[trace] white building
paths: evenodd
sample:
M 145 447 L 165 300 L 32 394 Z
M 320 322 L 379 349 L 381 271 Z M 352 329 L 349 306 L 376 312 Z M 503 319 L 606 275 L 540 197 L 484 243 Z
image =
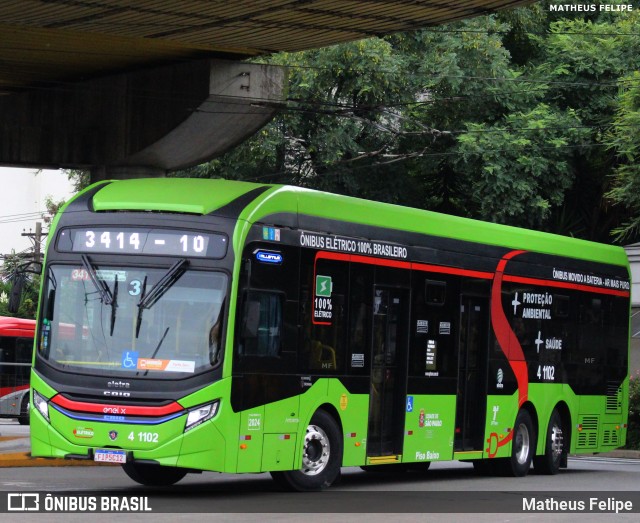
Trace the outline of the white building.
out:
M 631 298 L 633 307 L 640 307 L 640 243 L 634 243 L 636 244 L 629 245 L 625 247 L 631 268 Z
M 631 271 L 631 295 L 632 307 L 633 309 L 631 315 L 631 335 L 635 338 L 640 338 L 640 243 L 637 243 L 624 247 L 630 263 Z
M 49 197 L 56 202 L 69 199 L 73 193 L 73 188 L 63 171 L 49 170 L 24 169 L 0 167 L 0 255 L 9 254 L 13 251 L 17 253 L 33 247 L 33 241 L 22 235 L 23 232 L 34 233 L 38 221 L 42 222 L 42 215 L 46 210 L 45 200 Z M 43 223 L 43 231 L 48 228 Z

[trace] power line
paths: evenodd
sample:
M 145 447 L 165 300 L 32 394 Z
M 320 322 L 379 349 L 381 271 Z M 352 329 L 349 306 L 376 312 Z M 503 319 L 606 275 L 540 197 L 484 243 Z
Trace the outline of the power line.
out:
M 51 214 L 46 210 L 42 210 L 44 211 L 39 211 L 9 215 L 0 216 L 0 225 L 5 224 L 27 222 L 31 222 L 35 220 L 43 219 L 44 216 L 47 216 Z
M 4 215 L 0 215 L 0 220 L 5 218 L 9 218 L 22 217 L 31 215 L 38 214 L 46 213 L 48 211 L 40 211 L 42 212 L 37 211 L 33 211 L 33 212 Z
M 396 154 L 394 158 L 380 162 L 368 163 L 361 165 L 354 165 L 350 163 L 356 159 L 341 160 L 329 165 L 320 173 L 314 173 L 313 177 L 332 176 L 340 176 L 350 172 L 353 173 L 361 172 L 370 173 L 371 168 L 384 166 L 399 162 L 420 158 L 441 158 L 461 156 L 467 153 L 459 151 L 435 152 L 426 152 L 428 148 L 426 147 L 422 150 Z M 294 182 L 296 175 L 289 170 L 283 170 L 266 173 L 258 176 L 243 178 L 243 181 L 256 182 L 261 183 L 262 180 L 276 177 L 286 176 L 287 178 L 281 183 Z M 606 147 L 608 144 L 594 143 L 587 143 L 585 144 L 569 144 L 565 145 L 541 147 L 536 149 L 542 151 L 564 149 L 586 149 Z M 497 153 L 514 152 L 511 146 L 509 149 L 487 149 L 485 152 Z M 366 156 L 359 159 L 369 159 L 373 156 Z M 302 159 L 303 163 L 307 163 L 307 159 Z M 523 148 L 529 147 L 525 145 L 519 146 Z
M 379 122 L 358 116 L 353 113 L 366 110 L 366 108 L 342 105 L 340 110 L 322 110 L 304 107 L 294 107 L 287 105 L 273 105 L 285 112 L 330 116 L 348 119 L 375 126 L 379 129 L 390 133 L 400 135 L 423 134 L 433 132 L 444 135 L 488 133 L 496 133 L 530 131 L 546 131 L 555 130 L 562 131 L 580 129 L 604 129 L 612 127 L 623 127 L 637 130 L 640 126 L 629 124 L 616 124 L 612 123 L 604 124 L 563 126 L 517 127 L 507 127 L 484 129 L 463 129 L 447 130 L 428 128 L 423 131 L 412 132 L 390 129 Z M 407 120 L 412 124 L 424 128 L 424 124 L 415 120 L 402 115 L 388 112 L 384 106 L 377 108 L 370 108 L 369 111 L 382 113 L 392 118 Z M 195 112 L 210 114 L 207 110 L 199 109 Z M 483 122 L 472 122 L 479 124 Z

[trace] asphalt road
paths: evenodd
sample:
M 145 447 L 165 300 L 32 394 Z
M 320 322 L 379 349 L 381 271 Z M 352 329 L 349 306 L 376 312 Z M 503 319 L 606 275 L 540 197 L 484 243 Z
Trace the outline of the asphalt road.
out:
M 72 523 L 77 521 L 97 523 L 105 521 L 160 523 L 164 522 L 201 521 L 204 516 L 208 521 L 295 522 L 303 520 L 307 523 L 338 521 L 377 523 L 428 521 L 448 522 L 452 521 L 497 522 L 565 521 L 596 522 L 608 519 L 618 521 L 640 521 L 640 459 L 620 459 L 604 457 L 570 458 L 569 467 L 556 476 L 536 475 L 534 471 L 525 478 L 479 477 L 470 465 L 458 462 L 434 463 L 427 473 L 407 473 L 394 478 L 368 473 L 355 468 L 344 469 L 341 483 L 322 493 L 306 494 L 287 494 L 280 492 L 268 474 L 250 475 L 232 475 L 209 473 L 189 475 L 175 486 L 164 489 L 148 489 L 130 480 L 119 467 L 0 467 L 0 508 L 8 506 L 7 495 L 17 493 L 37 493 L 41 496 L 92 496 L 122 499 L 146 498 L 153 513 L 72 514 L 0 512 L 0 521 Z M 0 452 L 28 451 L 29 426 L 20 426 L 15 420 L 0 419 L 0 438 Z M 524 508 L 522 503 L 548 499 L 559 502 L 583 502 L 587 509 L 577 512 L 558 510 L 552 514 Z M 606 513 L 589 509 L 590 498 L 597 498 L 597 503 L 632 503 L 634 512 Z M 632 369 L 640 369 L 640 343 L 634 343 L 631 350 Z
M 529 474 L 526 478 L 478 477 L 469 464 L 454 462 L 433 464 L 429 471 L 421 473 L 406 473 L 397 477 L 386 477 L 352 468 L 344 469 L 341 483 L 325 492 L 308 494 L 293 494 L 280 492 L 268 474 L 250 475 L 232 475 L 208 473 L 190 475 L 172 488 L 151 489 L 137 485 L 117 467 L 42 467 L 4 468 L 0 470 L 0 494 L 37 492 L 55 497 L 62 495 L 124 498 L 131 499 L 148 498 L 148 505 L 155 514 L 91 514 L 91 520 L 107 521 L 117 517 L 119 521 L 193 521 L 201 520 L 203 512 L 208 512 L 207 519 L 215 521 L 299 521 L 302 513 L 306 521 L 390 521 L 418 521 L 426 518 L 441 521 L 458 521 L 462 518 L 478 521 L 503 521 L 562 520 L 599 521 L 607 517 L 615 517 L 617 521 L 638 521 L 640 506 L 640 460 L 601 458 L 572 458 L 568 469 L 555 476 Z M 540 502 L 550 497 L 559 502 L 583 502 L 587 507 L 580 513 L 549 515 L 523 507 L 524 500 Z M 21 514 L 20 520 L 69 522 L 86 515 L 40 513 L 36 514 Z M 613 510 L 616 502 L 622 513 L 606 514 L 588 508 L 591 497 L 609 504 Z M 624 512 L 623 503 L 632 503 L 635 513 Z

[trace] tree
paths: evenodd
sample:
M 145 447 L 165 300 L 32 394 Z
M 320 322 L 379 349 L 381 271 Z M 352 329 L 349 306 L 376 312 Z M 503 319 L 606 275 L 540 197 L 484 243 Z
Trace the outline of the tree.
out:
M 573 184 L 574 175 L 567 147 L 582 141 L 586 134 L 573 110 L 555 111 L 545 104 L 540 104 L 529 111 L 511 113 L 495 125 L 477 124 L 468 124 L 467 132 L 459 136 L 458 150 L 462 153 L 457 161 L 458 171 L 468 173 L 469 187 L 467 200 L 473 202 L 473 214 L 485 220 L 533 228 L 543 228 L 552 208 L 558 208 L 563 204 L 566 192 Z
M 600 241 L 612 241 L 611 230 L 627 218 L 623 206 L 612 206 L 606 195 L 612 188 L 613 172 L 618 161 L 616 151 L 609 146 L 609 132 L 618 104 L 619 88 L 622 77 L 640 67 L 640 36 L 637 30 L 640 20 L 640 12 L 610 13 L 598 11 L 591 13 L 558 13 L 548 16 L 548 30 L 543 34 L 532 35 L 535 45 L 543 51 L 529 69 L 531 75 L 548 81 L 549 89 L 546 99 L 556 107 L 574 109 L 589 133 L 589 139 L 575 152 L 573 161 L 575 172 L 573 185 L 566 193 L 564 205 L 553 213 L 549 228 L 554 231 Z
M 78 192 L 90 185 L 90 171 L 86 170 L 76 169 L 71 169 L 66 171 L 68 178 L 73 184 L 74 190 Z
M 411 76 L 401 54 L 386 40 L 374 38 L 303 53 L 284 53 L 274 56 L 269 62 L 289 67 L 289 97 L 282 112 L 250 140 L 218 159 L 178 175 L 217 177 L 264 182 L 289 183 L 347 194 L 391 201 L 402 201 L 411 197 L 413 184 L 409 175 L 386 167 L 380 171 L 376 162 L 388 151 L 393 151 L 401 125 L 399 112 L 394 106 L 413 101 L 413 90 L 409 87 Z M 390 172 L 403 178 L 402 183 Z
M 629 212 L 628 219 L 613 231 L 621 241 L 632 239 L 640 236 L 640 71 L 635 71 L 633 74 L 623 79 L 618 105 L 612 129 L 608 136 L 611 149 L 615 152 L 618 163 L 614 170 L 615 185 L 608 195 L 615 203 L 624 206 Z
M 279 116 L 244 145 L 208 164 L 191 170 L 189 175 L 226 177 L 263 182 L 291 183 L 340 193 L 550 231 L 600 241 L 613 241 L 609 232 L 625 220 L 631 226 L 637 213 L 633 140 L 610 126 L 629 126 L 634 112 L 622 99 L 621 78 L 640 68 L 640 12 L 559 12 L 549 8 L 564 3 L 553 1 L 433 28 L 300 53 L 275 55 L 267 60 L 290 67 L 289 95 Z M 631 235 L 637 233 L 637 226 L 624 229 Z M 617 184 L 612 192 L 613 173 Z
M 34 319 L 36 315 L 40 282 L 40 277 L 37 270 L 31 267 L 31 260 L 25 260 L 23 255 L 13 253 L 5 257 L 0 276 L 0 315 L 5 316 L 14 316 L 23 318 Z M 18 310 L 15 314 L 8 311 L 9 303 L 9 298 L 13 286 L 21 277 L 24 281 L 22 295 Z

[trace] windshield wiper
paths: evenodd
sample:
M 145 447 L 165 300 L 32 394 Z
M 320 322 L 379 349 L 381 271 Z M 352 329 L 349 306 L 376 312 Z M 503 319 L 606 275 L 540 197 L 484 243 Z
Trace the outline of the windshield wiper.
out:
M 111 306 L 110 325 L 110 336 L 113 336 L 114 326 L 115 328 L 118 286 L 118 275 L 114 273 L 115 278 L 114 283 L 113 294 L 111 291 L 105 281 L 98 279 L 95 268 L 86 254 L 81 256 L 83 265 L 89 276 L 94 286 L 98 292 L 102 303 Z
M 142 313 L 143 309 L 141 306 L 143 298 L 144 300 L 146 289 L 147 281 L 148 277 L 145 275 L 143 282 L 141 291 L 140 295 L 140 299 L 137 305 L 138 306 L 138 310 L 136 324 L 136 338 L 138 338 L 141 325 Z
M 187 259 L 181 259 L 174 264 L 168 270 L 148 294 L 145 293 L 147 281 L 146 276 L 144 282 L 140 300 L 138 304 L 138 312 L 136 326 L 136 338 L 138 337 L 140 329 L 142 317 L 142 313 L 144 309 L 149 309 L 175 284 L 185 271 L 189 263 Z
M 114 299 L 112 294 L 109 288 L 104 281 L 98 279 L 95 268 L 87 256 L 83 254 L 81 257 L 83 265 L 88 274 L 91 281 L 98 292 L 102 303 L 108 305 L 113 305 Z
M 170 327 L 166 327 L 166 328 L 163 335 L 157 345 L 153 353 L 152 354 L 151 359 L 155 359 L 159 350 L 165 339 L 170 329 Z M 144 376 L 148 375 L 149 370 L 148 368 L 145 372 Z
M 118 276 L 119 275 L 115 274 L 115 278 L 114 285 L 112 301 L 111 306 L 110 329 L 110 336 L 114 336 L 113 335 L 115 324 L 117 304 L 118 286 Z

